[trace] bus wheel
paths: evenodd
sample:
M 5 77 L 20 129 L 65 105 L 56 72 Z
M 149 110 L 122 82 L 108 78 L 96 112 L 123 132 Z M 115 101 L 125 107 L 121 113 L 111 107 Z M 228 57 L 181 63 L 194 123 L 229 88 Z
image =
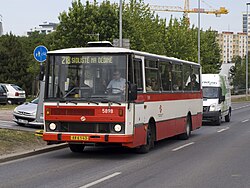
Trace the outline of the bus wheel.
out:
M 69 144 L 69 147 L 71 151 L 75 153 L 79 153 L 83 152 L 85 145 L 83 144 Z
M 225 120 L 226 122 L 230 122 L 231 116 L 231 109 L 229 109 L 229 111 L 227 115 L 225 116 Z
M 153 135 L 155 135 L 154 132 L 155 132 L 153 128 L 153 125 L 151 124 L 150 123 L 147 127 L 147 138 L 146 145 L 143 145 L 138 148 L 136 148 L 136 152 L 139 153 L 143 154 L 148 153 L 150 149 L 154 147 L 155 136 Z
M 190 116 L 187 116 L 186 125 L 186 127 L 185 132 L 179 135 L 179 139 L 183 140 L 187 140 L 191 135 L 191 123 Z

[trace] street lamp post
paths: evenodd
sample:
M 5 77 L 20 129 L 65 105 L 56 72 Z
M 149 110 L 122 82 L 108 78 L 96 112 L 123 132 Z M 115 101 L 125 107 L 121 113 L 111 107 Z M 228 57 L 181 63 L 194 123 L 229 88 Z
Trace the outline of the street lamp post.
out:
M 247 39 L 246 52 L 246 98 L 248 98 L 248 5 L 250 5 L 249 1 L 247 4 L 246 2 L 247 8 L 247 16 L 246 14 L 247 18 L 247 34 L 246 41 Z
M 200 0 L 198 0 L 198 64 L 200 64 Z
M 120 0 L 120 4 L 119 19 L 119 47 L 122 47 L 122 0 Z

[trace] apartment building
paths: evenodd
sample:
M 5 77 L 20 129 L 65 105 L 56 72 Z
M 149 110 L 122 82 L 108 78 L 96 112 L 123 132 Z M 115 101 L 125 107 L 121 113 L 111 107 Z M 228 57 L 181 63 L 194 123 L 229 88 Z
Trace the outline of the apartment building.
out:
M 248 16 L 248 21 L 247 19 L 247 14 L 246 13 L 242 13 L 243 15 L 243 32 L 246 33 L 247 33 L 247 25 L 248 27 L 248 31 L 250 31 L 250 26 L 249 21 L 250 23 L 250 19 Z M 248 15 L 249 16 L 249 13 Z
M 245 57 L 247 48 L 247 34 L 243 32 L 242 33 L 238 32 L 239 33 L 227 32 L 221 32 L 223 33 L 218 33 L 217 40 L 219 44 L 221 51 L 221 59 L 223 63 L 231 63 L 232 60 L 234 56 L 239 56 L 243 58 Z
M 44 34 L 48 34 L 54 31 L 55 31 L 56 28 L 58 24 L 57 23 L 43 22 L 43 23 L 39 25 L 39 26 L 29 30 L 28 32 L 27 30 L 27 34 L 28 36 L 33 32 L 38 32 Z

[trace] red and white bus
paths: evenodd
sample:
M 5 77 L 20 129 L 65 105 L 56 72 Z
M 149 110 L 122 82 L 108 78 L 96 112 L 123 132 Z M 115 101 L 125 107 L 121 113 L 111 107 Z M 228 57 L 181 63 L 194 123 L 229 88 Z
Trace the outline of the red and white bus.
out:
M 196 63 L 159 55 L 121 48 L 111 47 L 107 47 L 105 43 L 100 43 L 99 47 L 97 43 L 92 47 L 74 48 L 49 51 L 46 65 L 45 78 L 44 113 L 44 118 L 45 124 L 43 138 L 49 144 L 53 144 L 67 142 L 72 152 L 82 152 L 86 144 L 117 144 L 125 147 L 136 148 L 139 152 L 146 153 L 154 146 L 154 142 L 166 138 L 178 135 L 182 139 L 188 139 L 192 131 L 201 127 L 202 123 L 202 110 L 201 69 L 200 65 Z M 119 80 L 124 86 L 110 86 L 109 82 L 117 76 L 119 74 Z M 190 85 L 192 75 L 196 76 L 196 85 Z

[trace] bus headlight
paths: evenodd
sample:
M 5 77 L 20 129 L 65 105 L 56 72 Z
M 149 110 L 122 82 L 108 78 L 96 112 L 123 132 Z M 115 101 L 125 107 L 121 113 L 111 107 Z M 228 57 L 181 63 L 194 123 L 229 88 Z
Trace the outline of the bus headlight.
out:
M 120 124 L 116 124 L 114 127 L 115 132 L 120 132 L 122 130 L 122 126 Z
M 50 123 L 49 125 L 49 129 L 53 131 L 56 130 L 57 126 L 55 123 Z

